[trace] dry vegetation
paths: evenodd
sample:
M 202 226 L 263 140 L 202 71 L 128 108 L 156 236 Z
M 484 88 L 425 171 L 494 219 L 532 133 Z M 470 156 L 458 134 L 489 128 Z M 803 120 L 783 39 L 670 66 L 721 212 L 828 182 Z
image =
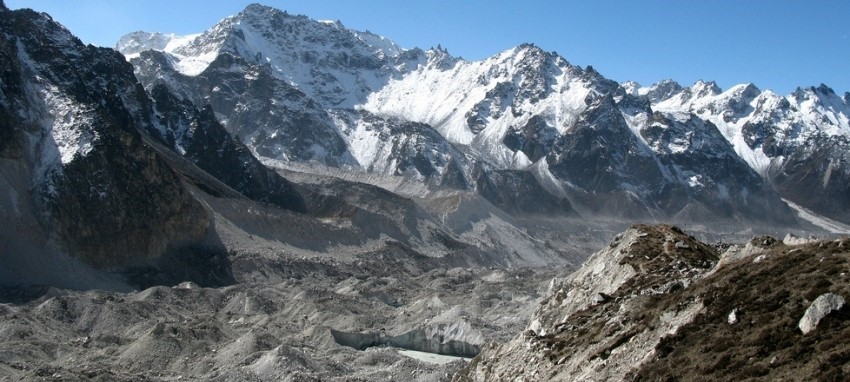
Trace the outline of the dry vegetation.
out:
M 630 378 L 634 380 L 742 380 L 756 378 L 767 380 L 806 380 L 847 381 L 850 375 L 850 310 L 845 308 L 827 316 L 812 333 L 803 335 L 796 325 L 814 299 L 828 292 L 850 297 L 850 239 L 823 242 L 791 247 L 758 238 L 756 242 L 767 249 L 758 262 L 747 258 L 701 281 L 687 291 L 681 298 L 701 298 L 707 308 L 693 323 L 681 329 L 676 335 L 665 338 L 657 348 L 657 359 Z M 728 315 L 735 309 L 738 323 L 729 324 Z

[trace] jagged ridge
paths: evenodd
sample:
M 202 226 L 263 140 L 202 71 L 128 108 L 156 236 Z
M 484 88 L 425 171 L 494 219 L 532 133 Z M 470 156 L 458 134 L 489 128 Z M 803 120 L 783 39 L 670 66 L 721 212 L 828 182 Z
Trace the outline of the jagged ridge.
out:
M 343 28 L 341 23 L 320 22 L 253 4 L 238 15 L 225 19 L 205 33 L 185 39 L 172 38 L 165 48 L 160 41 L 150 46 L 164 56 L 136 51 L 151 34 L 128 34 L 120 43 L 147 89 L 160 82 L 202 107 L 209 102 L 224 126 L 261 157 L 285 167 L 287 163 L 317 161 L 335 167 L 353 166 L 361 171 L 416 178 L 439 189 L 451 177 L 450 186 L 478 190 L 473 172 L 478 161 L 497 170 L 531 171 L 535 176 L 527 177 L 583 214 L 685 221 L 696 219 L 710 225 L 800 224 L 779 196 L 842 221 L 845 208 L 836 213 L 827 210 L 828 201 L 848 202 L 842 195 L 844 182 L 831 181 L 846 175 L 844 160 L 830 160 L 801 144 L 778 143 L 788 135 L 770 133 L 771 138 L 757 138 L 753 131 L 797 131 L 814 119 L 792 111 L 793 107 L 752 87 L 737 87 L 723 93 L 712 83 L 686 88 L 669 81 L 645 89 L 634 83 L 616 84 L 592 69 L 575 67 L 559 56 L 528 43 L 476 63 L 453 57 L 444 48 L 404 50 L 385 39 Z M 834 153 L 846 138 L 846 102 L 836 95 L 827 102 L 797 101 L 810 116 L 824 115 L 817 127 L 827 134 L 816 134 Z M 436 130 L 442 138 L 420 143 L 416 149 L 377 151 L 364 148 L 391 147 L 396 137 L 419 135 L 409 122 L 424 124 Z M 734 125 L 719 123 L 732 114 L 757 111 L 764 116 Z M 288 90 L 271 92 L 251 85 L 257 76 Z M 757 155 L 766 140 L 778 159 L 767 164 Z M 376 134 L 376 118 L 392 131 L 392 135 Z M 827 193 L 800 184 L 820 180 Z M 305 131 L 320 132 L 320 136 L 301 138 L 305 130 L 298 126 L 311 126 Z M 204 61 L 196 70 L 187 70 L 184 64 Z M 224 59 L 236 65 L 215 64 Z

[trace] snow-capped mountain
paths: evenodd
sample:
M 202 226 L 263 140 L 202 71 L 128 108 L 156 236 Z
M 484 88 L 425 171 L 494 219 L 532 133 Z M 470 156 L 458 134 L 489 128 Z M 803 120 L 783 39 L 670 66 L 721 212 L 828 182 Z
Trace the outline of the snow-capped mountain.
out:
M 136 32 L 123 37 L 117 46 L 136 66 L 136 74 L 149 90 L 156 83 L 165 83 L 176 93 L 200 106 L 210 104 L 229 131 L 238 136 L 261 157 L 274 161 L 317 162 L 336 167 L 376 168 L 372 163 L 381 158 L 379 147 L 362 147 L 364 143 L 374 141 L 374 128 L 352 128 L 350 113 L 329 113 L 335 109 L 350 110 L 365 102 L 368 95 L 382 88 L 391 79 L 439 55 L 437 51 L 403 50 L 387 39 L 367 32 L 350 31 L 337 22 L 321 22 L 258 5 L 251 5 L 238 15 L 224 19 L 204 33 L 184 37 L 154 33 Z M 410 173 L 403 164 L 400 169 L 386 163 L 380 167 L 388 174 Z M 363 118 L 373 121 L 381 118 L 358 112 Z M 443 156 L 435 147 L 426 157 Z M 411 162 L 414 158 L 404 158 L 397 162 Z M 428 164 L 443 168 L 444 162 Z M 394 143 L 381 143 L 384 148 Z
M 408 62 L 423 55 L 401 55 L 404 51 L 391 41 L 371 33 L 347 30 L 340 22 L 315 21 L 303 16 L 294 16 L 273 8 L 253 4 L 237 15 L 222 20 L 206 32 L 189 36 L 176 36 L 171 34 L 136 32 L 123 37 L 115 47 L 129 58 L 145 50 L 159 50 L 169 53 L 175 67 L 181 74 L 192 76 L 200 74 L 210 66 L 217 57 L 225 53 L 244 58 L 253 64 L 268 65 L 273 76 L 288 83 L 295 84 L 326 107 L 350 107 L 363 101 L 368 94 L 382 87 L 388 79 Z
M 650 102 L 653 109 L 667 115 L 693 114 L 715 125 L 741 158 L 779 191 L 783 197 L 826 216 L 845 221 L 850 217 L 850 191 L 847 187 L 850 174 L 850 157 L 848 153 L 850 134 L 850 93 L 840 96 L 824 84 L 817 87 L 799 88 L 790 95 L 780 96 L 769 90 L 763 91 L 751 84 L 737 85 L 723 92 L 713 83 L 700 81 L 687 89 L 670 80 L 645 88 L 630 84 L 630 93 Z
M 617 84 L 590 68 L 575 67 L 560 56 L 527 43 L 478 62 L 452 57 L 445 48 L 404 50 L 384 37 L 345 29 L 341 23 L 317 21 L 256 4 L 199 34 L 184 37 L 158 33 L 136 32 L 123 37 L 116 46 L 135 67 L 137 76 L 148 90 L 161 83 L 200 108 L 209 103 L 224 127 L 267 163 L 318 162 L 329 166 L 416 179 L 438 188 L 442 186 L 476 190 L 498 205 L 493 193 L 480 190 L 478 185 L 495 184 L 494 171 L 524 171 L 531 175 L 522 177 L 582 214 L 633 218 L 697 220 L 707 223 L 757 221 L 794 225 L 795 216 L 779 196 L 822 214 L 813 191 L 791 191 L 789 184 L 809 174 L 800 163 L 820 163 L 824 175 L 839 163 L 813 154 L 797 154 L 805 144 L 781 145 L 784 168 L 773 163 L 759 143 L 769 136 L 842 142 L 847 136 L 846 100 L 817 91 L 801 91 L 796 102 L 743 85 L 723 92 L 711 83 L 700 83 L 689 89 L 668 81 L 645 89 L 634 83 Z M 819 133 L 797 131 L 811 123 Z M 822 199 L 848 198 L 830 188 L 831 196 Z M 824 187 L 841 188 L 833 182 L 826 181 Z
M 352 257 L 396 247 L 435 264 L 540 264 L 563 260 L 564 253 L 520 230 L 501 211 L 489 206 L 497 214 L 498 232 L 470 232 L 465 238 L 410 199 L 373 186 L 312 175 L 295 184 L 263 164 L 240 138 L 226 129 L 212 105 L 196 106 L 183 87 L 173 90 L 161 83 L 146 91 L 123 56 L 114 50 L 87 46 L 47 15 L 29 10 L 10 11 L 0 5 L 0 175 L 0 287 L 33 284 L 75 288 L 103 288 L 121 290 L 189 280 L 207 285 L 234 283 L 229 253 L 277 256 L 318 253 Z M 253 90 L 271 91 L 268 104 L 288 101 L 294 116 L 303 116 L 290 136 L 281 141 L 291 153 L 300 148 L 291 141 L 304 140 L 305 151 L 336 142 L 347 157 L 350 132 L 335 130 L 338 119 L 351 120 L 353 128 L 365 128 L 380 144 L 373 150 L 362 144 L 373 156 L 372 165 L 401 174 L 428 174 L 435 187 L 468 188 L 464 170 L 469 165 L 463 155 L 428 125 L 380 118 L 351 109 L 326 110 L 314 105 L 318 123 L 328 123 L 329 130 L 315 131 L 304 125 L 314 101 L 292 85 L 279 81 L 270 85 L 261 80 L 251 83 Z M 240 58 L 226 53 L 210 64 L 221 68 L 245 62 Z M 438 206 L 445 216 L 461 208 L 456 206 Z M 286 101 L 275 97 L 282 94 L 291 96 Z M 232 72 L 244 80 L 245 72 Z M 145 50 L 140 56 L 156 54 Z
M 209 107 L 199 110 L 192 103 L 180 99 L 164 87 L 157 87 L 149 95 L 134 76 L 133 67 L 115 50 L 87 46 L 47 15 L 29 10 L 11 11 L 0 5 L 0 73 L 0 170 L 3 193 L 0 199 L 0 270 L 0 285 L 37 284 L 76 288 L 129 289 L 126 279 L 99 271 L 140 272 L 129 276 L 133 284 L 153 274 L 162 282 L 172 276 L 185 280 L 197 267 L 199 277 L 224 283 L 229 275 L 220 262 L 222 254 L 209 205 L 199 200 L 197 191 L 234 198 L 245 198 L 298 212 L 306 211 L 304 192 L 258 161 L 249 150 L 222 127 Z

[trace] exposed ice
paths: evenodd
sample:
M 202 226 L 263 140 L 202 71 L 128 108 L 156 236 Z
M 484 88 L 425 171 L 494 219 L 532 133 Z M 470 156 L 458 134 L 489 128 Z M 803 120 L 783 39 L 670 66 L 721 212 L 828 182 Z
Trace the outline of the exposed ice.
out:
M 398 350 L 398 353 L 405 356 L 421 361 L 434 364 L 444 364 L 458 360 L 469 361 L 473 358 L 460 357 L 444 355 L 432 353 L 423 352 L 411 350 Z

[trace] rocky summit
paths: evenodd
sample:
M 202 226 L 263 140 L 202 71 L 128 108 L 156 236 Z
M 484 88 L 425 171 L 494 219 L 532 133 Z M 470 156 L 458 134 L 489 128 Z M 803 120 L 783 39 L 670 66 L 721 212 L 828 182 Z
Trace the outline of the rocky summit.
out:
M 590 67 L 577 67 L 558 54 L 527 43 L 476 62 L 452 56 L 445 47 L 406 49 L 381 36 L 255 4 L 193 36 L 137 31 L 121 37 L 114 50 L 86 45 L 44 12 L 7 9 L 0 0 L 0 380 L 196 381 L 273 380 L 307 381 L 632 380 L 847 380 L 850 370 L 847 346 L 848 250 L 848 99 L 824 85 L 799 89 L 785 97 L 744 84 L 725 90 L 702 80 L 689 88 L 668 80 L 648 87 L 611 81 Z

